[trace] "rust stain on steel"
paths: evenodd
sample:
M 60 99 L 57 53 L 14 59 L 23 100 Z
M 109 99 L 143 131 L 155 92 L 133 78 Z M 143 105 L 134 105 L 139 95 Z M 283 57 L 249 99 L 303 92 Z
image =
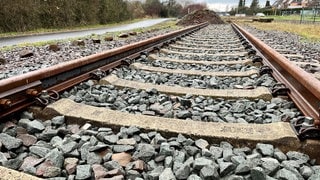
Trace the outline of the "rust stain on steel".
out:
M 290 97 L 295 103 L 305 116 L 313 117 L 318 123 L 319 117 L 320 95 L 320 82 L 316 78 L 299 67 L 290 61 L 282 55 L 270 47 L 260 40 L 249 33 L 238 25 L 234 24 L 241 33 L 245 35 L 248 40 L 260 51 L 265 54 L 263 54 L 268 60 L 263 62 L 275 71 L 273 72 L 274 77 L 284 83 L 290 90 L 289 95 Z
M 165 38 L 169 38 L 196 28 L 206 24 L 191 26 L 181 30 L 177 30 L 167 34 L 161 35 L 141 41 L 120 47 L 95 54 L 80 58 L 70 61 L 58 64 L 47 68 L 41 69 L 24 74 L 16 76 L 6 79 L 0 81 L 0 93 L 23 85 L 28 84 L 35 81 L 53 76 L 58 74 L 72 69 L 90 64 L 99 60 L 103 59 L 135 49 L 152 43 L 157 42 Z

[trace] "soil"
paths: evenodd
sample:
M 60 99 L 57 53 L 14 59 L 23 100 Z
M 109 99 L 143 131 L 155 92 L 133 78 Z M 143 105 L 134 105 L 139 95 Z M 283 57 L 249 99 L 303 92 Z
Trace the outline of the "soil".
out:
M 205 22 L 207 22 L 211 24 L 224 24 L 224 22 L 214 11 L 208 10 L 199 10 L 192 13 L 188 14 L 181 19 L 177 24 L 177 25 L 186 26 L 199 24 Z

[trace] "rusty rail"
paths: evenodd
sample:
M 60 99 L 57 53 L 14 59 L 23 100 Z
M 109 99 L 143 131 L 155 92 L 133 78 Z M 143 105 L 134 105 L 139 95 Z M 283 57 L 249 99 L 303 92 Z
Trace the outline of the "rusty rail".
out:
M 195 31 L 207 25 L 207 23 L 201 24 L 174 31 L 166 34 L 157 36 L 152 38 L 128 45 L 95 54 L 52 66 L 47 68 L 34 71 L 21 75 L 16 76 L 6 79 L 0 81 L 0 119 L 1 119 L 13 113 L 29 106 L 36 102 L 35 97 L 39 96 L 44 90 L 48 90 L 51 92 L 60 92 L 88 79 L 91 77 L 91 73 L 99 69 L 106 71 L 117 66 L 121 65 L 122 61 L 129 58 L 133 59 L 140 56 L 143 52 L 148 52 L 165 44 L 175 39 L 179 38 Z
M 311 136 L 319 135 L 320 131 L 319 130 L 320 123 L 319 119 L 320 95 L 320 81 L 313 76 L 302 69 L 290 61 L 282 55 L 248 32 L 236 24 L 233 24 L 233 27 L 239 31 L 253 45 L 257 52 L 262 52 L 258 55 L 265 57 L 263 59 L 263 63 L 268 66 L 272 69 L 272 75 L 279 81 L 283 83 L 288 90 L 289 88 L 288 95 L 302 112 L 306 116 L 314 119 L 313 126 L 309 127 L 294 127 L 298 136 L 301 138 L 312 138 Z

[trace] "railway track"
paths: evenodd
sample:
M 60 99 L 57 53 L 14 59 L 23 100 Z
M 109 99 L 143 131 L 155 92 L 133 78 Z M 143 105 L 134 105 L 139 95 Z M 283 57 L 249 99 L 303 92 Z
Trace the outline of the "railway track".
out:
M 122 47 L 114 49 L 0 81 L 0 91 L 1 117 L 4 123 L 1 128 L 0 141 L 3 150 L 0 154 L 0 165 L 46 178 L 54 177 L 82 179 L 106 177 L 116 179 L 220 179 L 262 179 L 273 177 L 277 179 L 317 179 L 320 175 L 320 169 L 317 165 L 319 144 L 318 140 L 309 140 L 319 138 L 319 117 L 318 106 L 320 97 L 319 82 L 313 76 L 291 64 L 288 60 L 237 25 L 213 25 L 201 24 Z M 34 107 L 29 109 L 33 114 L 25 112 L 15 121 L 7 121 L 13 113 L 23 110 L 31 105 L 46 105 L 45 109 Z M 32 178 L 23 174 L 17 175 Z

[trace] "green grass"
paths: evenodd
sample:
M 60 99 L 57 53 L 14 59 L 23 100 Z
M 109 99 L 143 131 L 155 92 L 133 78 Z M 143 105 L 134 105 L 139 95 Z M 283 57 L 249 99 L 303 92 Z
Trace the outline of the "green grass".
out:
M 256 22 L 252 22 L 254 23 L 246 23 L 247 25 L 255 27 L 262 30 L 276 30 L 288 32 L 296 34 L 302 37 L 307 41 L 320 42 L 320 27 L 319 25 L 307 24 L 295 24 L 282 22 L 262 23 Z
M 158 30 L 162 29 L 169 28 L 169 27 L 174 30 L 175 29 L 179 29 L 178 25 L 177 27 L 175 19 L 170 21 L 166 21 L 146 28 L 139 28 L 126 31 L 110 32 L 108 32 L 104 34 L 100 34 L 98 35 L 93 33 L 91 35 L 80 38 L 69 38 L 61 40 L 41 41 L 42 42 L 30 43 L 21 43 L 17 45 L 12 46 L 8 46 L 0 48 L 0 52 L 9 51 L 15 48 L 20 47 L 32 46 L 37 47 L 43 46 L 51 44 L 55 44 L 63 42 L 78 40 L 78 39 L 93 38 L 104 39 L 104 37 L 110 36 L 117 37 L 119 34 L 132 31 L 139 33 L 147 31 Z M 122 24 L 126 24 L 134 22 L 132 21 L 125 23 L 120 23 Z M 113 24 L 113 26 L 120 25 L 118 24 Z M 64 31 L 62 32 L 65 32 L 65 28 Z M 138 20 L 137 20 L 135 21 L 140 21 Z M 109 24 L 108 27 L 110 27 Z
M 140 21 L 145 19 L 133 19 L 135 20 L 122 21 L 124 22 L 116 23 L 112 23 L 103 25 L 99 24 L 95 25 L 79 26 L 74 27 L 58 28 L 47 29 L 43 28 L 30 31 L 22 32 L 16 32 L 0 33 L 0 38 L 11 37 L 21 36 L 39 34 L 52 33 L 65 32 L 72 31 L 76 31 L 92 29 L 108 28 L 120 25 L 128 24 Z
M 299 15 L 285 15 L 283 16 L 266 16 L 269 18 L 274 18 L 276 20 L 300 20 L 301 18 L 301 16 Z M 309 21 L 313 21 L 314 19 L 314 17 L 310 15 L 307 16 L 306 14 L 304 17 L 303 15 L 303 20 Z M 318 21 L 320 21 L 320 17 L 318 15 L 315 20 Z

